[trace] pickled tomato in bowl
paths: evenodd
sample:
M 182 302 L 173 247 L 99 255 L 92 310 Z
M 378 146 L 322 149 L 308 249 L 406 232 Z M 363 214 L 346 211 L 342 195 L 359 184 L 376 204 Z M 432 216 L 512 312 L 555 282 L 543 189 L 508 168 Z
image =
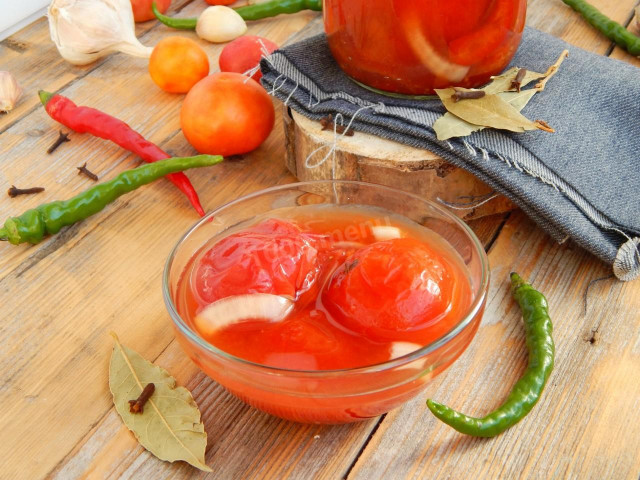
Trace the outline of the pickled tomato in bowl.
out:
M 187 231 L 168 257 L 163 278 L 163 294 L 180 346 L 202 371 L 243 402 L 270 414 L 298 422 L 334 424 L 358 421 L 390 411 L 422 392 L 430 380 L 448 368 L 470 344 L 479 326 L 486 301 L 489 276 L 487 258 L 481 243 L 464 223 L 431 201 L 387 187 L 349 181 L 320 181 L 280 186 L 254 193 L 218 208 Z M 385 257 L 393 252 L 393 263 Z
M 313 246 L 311 240 L 300 231 L 294 224 L 276 219 L 269 219 L 241 231 L 230 235 L 220 240 L 200 258 L 193 272 L 192 280 L 195 294 L 202 303 L 210 303 L 229 296 L 251 293 L 265 293 L 285 296 L 293 299 L 308 289 L 313 280 L 317 259 L 317 251 Z
M 322 296 L 323 304 L 339 323 L 350 330 L 365 337 L 379 341 L 406 341 L 425 345 L 442 335 L 453 326 L 470 304 L 470 292 L 458 266 L 428 245 L 413 238 L 400 238 L 376 242 L 359 249 L 341 266 L 334 272 Z
M 212 345 L 231 355 L 260 365 L 302 371 L 339 370 L 377 365 L 414 351 L 445 335 L 465 316 L 472 301 L 471 287 L 464 264 L 456 252 L 436 235 L 423 228 L 418 229 L 407 224 L 383 225 L 383 220 L 371 216 L 371 212 L 354 210 L 335 217 L 327 215 L 328 210 L 308 208 L 288 218 L 263 218 L 209 244 L 194 258 L 189 282 L 184 282 L 187 311 L 183 315 L 191 320 L 202 337 Z

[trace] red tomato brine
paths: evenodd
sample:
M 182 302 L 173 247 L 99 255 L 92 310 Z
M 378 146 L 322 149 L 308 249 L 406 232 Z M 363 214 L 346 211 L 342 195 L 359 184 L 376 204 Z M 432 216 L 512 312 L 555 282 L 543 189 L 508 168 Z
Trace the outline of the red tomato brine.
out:
M 525 22 L 526 0 L 325 0 L 323 9 L 325 29 L 333 56 L 342 69 L 353 78 L 374 88 L 403 94 L 429 94 L 435 89 L 452 86 L 475 87 L 487 82 L 491 76 L 501 72 L 514 55 L 520 41 Z
M 175 301 L 179 313 L 206 341 L 229 354 L 261 365 L 294 370 L 336 370 L 379 364 L 409 353 L 440 338 L 453 329 L 469 311 L 473 296 L 470 278 L 465 265 L 453 248 L 434 232 L 410 221 L 363 207 L 308 206 L 277 210 L 277 217 L 259 217 L 250 223 L 237 226 L 210 240 L 190 261 L 178 284 Z

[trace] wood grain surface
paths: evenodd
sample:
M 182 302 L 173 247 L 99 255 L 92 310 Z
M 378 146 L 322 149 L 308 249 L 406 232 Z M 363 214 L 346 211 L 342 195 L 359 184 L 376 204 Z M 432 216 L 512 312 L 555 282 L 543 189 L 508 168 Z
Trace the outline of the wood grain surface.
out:
M 458 362 L 430 384 L 424 395 L 383 417 L 358 424 L 339 426 L 300 425 L 274 418 L 244 405 L 198 371 L 175 342 L 160 293 L 163 263 L 177 239 L 198 218 L 182 195 L 168 181 L 159 181 L 119 199 L 98 214 L 33 247 L 0 244 L 0 449 L 1 479 L 70 478 L 199 478 L 207 476 L 183 463 L 169 464 L 157 460 L 140 447 L 114 411 L 106 378 L 112 344 L 109 331 L 115 331 L 123 343 L 165 368 L 195 394 L 209 436 L 206 460 L 215 471 L 208 478 L 326 479 L 349 478 L 594 478 L 637 479 L 640 472 L 640 316 L 640 282 L 621 283 L 609 278 L 591 284 L 585 310 L 584 293 L 592 281 L 608 276 L 611 269 L 569 242 L 558 246 L 519 211 L 470 222 L 489 252 L 492 280 L 486 312 L 477 336 Z M 178 113 L 183 96 L 163 93 L 150 81 L 144 60 L 114 55 L 82 69 L 63 63 L 49 39 L 46 22 L 41 19 L 0 43 L 0 70 L 11 70 L 25 87 L 25 96 L 13 113 L 0 117 L 0 192 L 12 185 L 47 187 L 40 195 L 0 200 L 0 218 L 16 214 L 45 201 L 71 196 L 92 184 L 74 169 L 85 162 L 104 180 L 138 163 L 138 159 L 103 140 L 77 134 L 52 155 L 44 154 L 60 128 L 38 104 L 37 89 L 58 90 L 79 104 L 90 105 L 117 116 L 175 155 L 194 154 L 179 130 Z M 497 406 L 527 365 L 522 323 L 507 290 L 509 271 L 518 271 L 548 296 L 554 321 L 557 352 L 556 368 L 541 401 L 525 420 L 498 438 L 481 440 L 462 436 L 435 420 L 424 406 L 430 397 L 477 416 Z M 284 128 L 280 116 L 268 141 L 253 153 L 210 169 L 188 172 L 207 209 L 264 187 L 293 181 L 284 164 Z M 528 23 L 590 51 L 638 64 L 637 60 L 613 46 L 559 0 L 530 0 Z M 319 16 L 308 12 L 251 23 L 250 32 L 282 43 Z M 591 1 L 618 22 L 628 23 L 637 0 Z M 151 46 L 170 33 L 196 38 L 191 32 L 177 32 L 149 21 L 137 28 L 142 42 Z M 172 15 L 194 16 L 204 8 L 203 1 L 174 1 Z M 221 47 L 201 42 L 215 68 Z

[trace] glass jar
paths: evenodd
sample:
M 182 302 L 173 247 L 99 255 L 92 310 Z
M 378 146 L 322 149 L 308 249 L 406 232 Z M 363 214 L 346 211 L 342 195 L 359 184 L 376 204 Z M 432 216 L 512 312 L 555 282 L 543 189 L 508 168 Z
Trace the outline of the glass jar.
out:
M 390 92 L 414 95 L 429 94 L 435 89 L 453 86 L 476 87 L 488 82 L 491 76 L 500 73 L 513 57 L 520 41 L 525 22 L 526 0 L 324 0 L 324 24 L 330 48 L 338 64 L 350 77 L 367 86 Z

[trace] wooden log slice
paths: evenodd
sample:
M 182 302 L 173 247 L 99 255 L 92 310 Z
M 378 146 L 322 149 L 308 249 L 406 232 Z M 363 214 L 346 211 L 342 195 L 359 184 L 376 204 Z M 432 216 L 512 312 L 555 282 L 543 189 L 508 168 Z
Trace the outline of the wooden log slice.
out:
M 333 179 L 356 180 L 389 186 L 414 193 L 443 205 L 455 206 L 449 210 L 462 218 L 468 220 L 512 210 L 517 207 L 504 196 L 498 195 L 485 203 L 481 203 L 494 195 L 492 189 L 467 171 L 450 164 L 432 152 L 408 146 L 358 131 L 352 136 L 338 136 L 334 156 L 328 154 L 334 142 L 334 130 L 322 130 L 322 125 L 299 114 L 285 106 L 284 119 L 286 150 L 286 166 L 301 181 Z

